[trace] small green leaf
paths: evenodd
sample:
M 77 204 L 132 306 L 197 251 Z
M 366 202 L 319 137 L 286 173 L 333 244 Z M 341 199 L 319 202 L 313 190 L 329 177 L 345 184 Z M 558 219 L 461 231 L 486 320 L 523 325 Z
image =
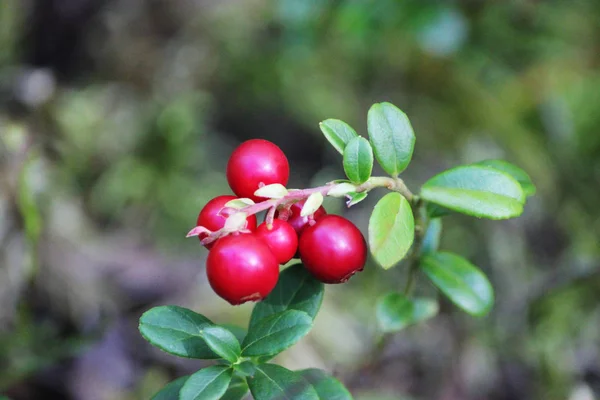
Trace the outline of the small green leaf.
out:
M 437 218 L 439 218 L 450 215 L 455 213 L 455 212 L 449 209 L 427 201 L 426 206 L 426 210 L 428 217 L 432 219 Z
M 173 381 L 168 384 L 161 390 L 152 397 L 152 400 L 179 400 L 179 394 L 181 389 L 189 377 L 190 376 L 183 376 Z
M 517 216 L 522 213 L 525 196 L 519 183 L 511 176 L 494 168 L 476 165 L 467 165 L 448 170 L 437 175 L 426 182 L 421 189 L 421 197 L 425 200 L 465 214 L 493 219 L 504 219 Z
M 202 369 L 190 376 L 181 389 L 179 400 L 220 400 L 225 392 L 226 392 L 232 378 L 233 370 L 228 366 L 217 365 Z
M 242 354 L 245 356 L 268 356 L 277 354 L 293 345 L 309 332 L 312 327 L 312 319 L 309 315 L 302 311 L 292 310 L 287 310 L 283 312 L 274 314 L 261 320 L 250 329 L 243 344 Z
M 325 372 L 319 369 L 312 368 L 299 371 L 297 372 L 315 388 L 320 400 L 353 400 L 351 395 L 341 382 L 325 373 Z
M 215 354 L 203 339 L 200 333 L 204 328 L 215 325 L 205 317 L 190 310 L 176 306 L 162 306 L 153 308 L 142 315 L 140 319 L 139 329 L 143 337 L 153 345 L 171 354 L 182 357 L 204 359 L 219 359 L 219 355 Z
M 406 169 L 411 160 L 414 148 L 415 140 L 415 136 L 412 127 L 406 114 L 390 103 L 385 102 L 372 105 L 368 113 L 368 130 L 375 157 L 383 169 L 392 176 L 396 176 Z
M 288 193 L 288 190 L 282 185 L 278 183 L 266 185 L 256 190 L 254 193 L 255 196 L 260 197 L 272 199 L 277 199 L 285 197 Z
M 494 298 L 493 289 L 487 278 L 480 270 L 465 259 L 453 253 L 441 252 L 426 255 L 422 259 L 421 268 L 437 287 L 454 303 L 468 313 L 477 316 L 482 316 L 488 313 L 493 304 Z
M 504 172 L 512 176 L 521 186 L 526 196 L 533 196 L 536 192 L 536 188 L 528 174 L 523 170 L 515 165 L 503 160 L 491 159 L 489 160 L 485 160 L 475 163 L 475 165 L 482 165 L 490 167 Z
M 423 298 L 418 298 L 410 299 L 400 293 L 391 292 L 378 299 L 376 310 L 377 319 L 381 328 L 385 332 L 396 332 L 401 330 L 408 326 L 428 319 L 436 315 L 439 309 L 438 304 L 435 300 Z
M 241 349 L 240 344 L 233 333 L 222 327 L 214 325 L 216 326 L 207 326 L 201 331 L 201 335 L 209 347 L 217 354 L 224 359 L 232 363 L 237 361 L 241 353 Z
M 238 374 L 242 376 L 253 376 L 255 372 L 256 368 L 256 364 L 251 361 L 244 361 L 238 364 L 234 364 L 233 367 Z
M 373 166 L 373 153 L 370 143 L 364 138 L 359 136 L 351 140 L 344 149 L 343 158 L 343 164 L 346 175 L 353 183 L 363 183 L 370 178 Z
M 245 379 L 235 375 L 234 376 L 226 392 L 220 400 L 242 400 L 247 394 L 249 389 Z
M 302 264 L 297 264 L 287 268 L 280 274 L 278 282 L 273 291 L 261 302 L 257 303 L 253 309 L 249 325 L 251 330 L 261 320 L 274 314 L 289 310 L 295 310 L 302 311 L 309 315 L 311 319 L 314 319 L 322 303 L 324 292 L 324 284 L 313 277 Z
M 318 192 L 311 194 L 306 200 L 302 208 L 300 214 L 302 218 L 315 213 L 323 203 L 323 195 Z
M 356 192 L 352 193 L 348 193 L 347 197 L 348 197 L 346 204 L 348 208 L 352 207 L 353 205 L 357 204 L 362 201 L 367 197 L 368 193 L 366 191 L 364 192 L 360 192 L 356 193 Z
M 319 124 L 321 130 L 326 138 L 331 144 L 340 154 L 344 154 L 344 149 L 349 141 L 358 136 L 354 129 L 344 122 L 336 119 L 328 119 Z
M 414 237 L 414 219 L 410 205 L 406 199 L 398 193 L 389 193 L 379 200 L 374 209 L 369 221 L 369 247 L 377 263 L 381 265 L 384 269 L 388 269 L 403 259 L 413 243 Z
M 294 400 L 298 399 L 305 400 L 320 400 L 318 395 L 313 386 L 298 373 L 294 372 L 275 364 L 265 364 L 257 367 L 257 371 L 252 379 L 248 380 L 250 390 L 254 398 L 260 400 Z
M 421 248 L 421 254 L 425 254 L 438 251 L 442 229 L 442 222 L 441 218 L 434 218 L 429 221 L 425 235 L 423 241 Z

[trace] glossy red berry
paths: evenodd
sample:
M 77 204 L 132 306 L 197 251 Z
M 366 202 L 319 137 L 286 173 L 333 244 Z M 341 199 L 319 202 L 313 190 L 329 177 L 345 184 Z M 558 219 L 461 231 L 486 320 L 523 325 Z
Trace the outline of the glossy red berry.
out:
M 236 305 L 251 301 L 261 300 L 271 292 L 277 283 L 279 274 L 279 265 L 275 257 L 267 245 L 253 234 L 245 234 L 241 235 L 229 235 L 218 240 L 207 258 L 207 274 L 210 285 L 217 294 L 231 304 Z
M 256 236 L 263 240 L 269 247 L 275 256 L 279 264 L 284 264 L 291 260 L 297 251 L 298 245 L 298 238 L 296 232 L 289 223 L 275 218 L 270 230 L 265 222 L 259 225 L 256 231 Z
M 237 197 L 230 195 L 221 195 L 223 196 L 218 196 L 209 201 L 202 209 L 199 214 L 197 220 L 197 225 L 202 226 L 211 231 L 216 231 L 224 227 L 226 217 L 219 214 L 224 207 L 226 203 L 237 198 Z M 256 216 L 252 215 L 247 218 L 247 229 L 255 232 L 257 224 Z M 216 242 L 212 242 L 204 247 L 211 249 Z M 207 236 L 206 234 L 201 234 L 199 237 L 200 241 Z
M 255 196 L 254 193 L 259 187 L 261 183 L 265 185 L 278 183 L 286 186 L 289 176 L 289 164 L 285 155 L 279 147 L 273 143 L 266 140 L 258 139 L 252 139 L 243 143 L 236 148 L 229 159 L 226 172 L 229 185 L 235 194 L 240 197 L 249 198 L 255 201 L 265 200 Z
M 301 211 L 306 201 L 301 201 L 296 203 L 291 206 L 290 211 L 291 213 L 287 221 L 299 235 L 300 235 L 309 224 L 309 217 L 307 216 L 301 217 Z M 313 219 L 317 221 L 324 216 L 328 214 L 322 205 L 313 215 Z
M 312 226 L 308 226 L 300 236 L 299 249 L 301 259 L 306 268 L 318 279 L 325 283 L 342 283 L 346 281 L 354 274 L 364 268 L 367 256 L 367 246 L 363 235 L 353 223 L 342 217 L 335 215 L 326 215 L 321 218 Z

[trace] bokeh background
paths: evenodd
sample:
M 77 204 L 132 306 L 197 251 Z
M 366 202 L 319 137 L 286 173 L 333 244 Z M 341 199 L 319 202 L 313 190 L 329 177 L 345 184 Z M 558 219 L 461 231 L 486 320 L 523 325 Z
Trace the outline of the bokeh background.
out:
M 15 400 L 45 399 L 108 400 L 147 399 L 166 382 L 202 367 L 202 361 L 176 359 L 149 347 L 136 332 L 139 314 L 157 304 L 179 304 L 203 313 L 216 321 L 246 325 L 251 306 L 231 307 L 212 293 L 203 274 L 207 252 L 193 239 L 184 239 L 200 208 L 213 196 L 229 192 L 223 171 L 229 154 L 242 140 L 258 137 L 274 141 L 288 154 L 292 168 L 291 187 L 306 187 L 342 177 L 341 159 L 320 134 L 317 123 L 327 118 L 341 118 L 365 135 L 367 110 L 373 102 L 390 101 L 408 113 L 417 136 L 415 155 L 403 177 L 414 191 L 430 176 L 456 164 L 501 157 L 527 170 L 539 189 L 519 219 L 495 222 L 453 215 L 445 220 L 442 248 L 463 254 L 487 273 L 496 288 L 497 303 L 486 319 L 469 318 L 442 298 L 440 316 L 394 335 L 377 350 L 378 331 L 373 311 L 378 294 L 403 287 L 407 274 L 402 265 L 386 273 L 371 263 L 347 285 L 330 286 L 312 334 L 277 359 L 288 368 L 321 367 L 337 375 L 359 400 L 418 399 L 469 400 L 553 399 L 588 400 L 600 398 L 600 4 L 597 0 L 426 1 L 386 0 L 0 0 L 0 391 Z M 328 211 L 343 214 L 365 229 L 372 208 L 382 191 L 349 210 L 336 200 L 327 202 Z M 416 291 L 434 293 L 422 276 Z

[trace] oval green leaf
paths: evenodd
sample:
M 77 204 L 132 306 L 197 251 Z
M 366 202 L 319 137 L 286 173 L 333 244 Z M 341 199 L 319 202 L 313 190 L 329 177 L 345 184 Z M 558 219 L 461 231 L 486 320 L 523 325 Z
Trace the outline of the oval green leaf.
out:
M 404 294 L 392 292 L 385 295 L 378 299 L 376 310 L 376 314 L 379 325 L 384 332 L 397 332 L 412 324 L 420 322 L 430 318 L 436 315 L 439 309 L 438 303 L 433 299 L 420 298 L 408 299 Z
M 437 287 L 454 303 L 469 314 L 477 316 L 482 316 L 488 313 L 493 305 L 494 299 L 493 289 L 485 274 L 465 259 L 455 254 L 446 252 L 439 252 L 426 255 L 422 259 L 421 268 Z
M 336 119 L 327 119 L 319 124 L 319 126 L 324 135 L 331 145 L 342 155 L 346 146 L 352 139 L 358 136 L 354 129 L 344 122 Z
M 449 209 L 433 203 L 427 201 L 426 206 L 426 212 L 429 218 L 433 219 L 435 218 L 439 218 L 450 215 L 455 213 L 455 212 Z
M 240 400 L 244 399 L 249 390 L 246 380 L 236 375 L 235 374 L 227 390 L 223 396 L 222 396 L 221 400 Z
M 204 359 L 216 359 L 221 358 L 205 342 L 200 333 L 204 328 L 215 325 L 210 320 L 205 317 L 190 310 L 176 306 L 163 306 L 153 308 L 142 315 L 140 319 L 139 328 L 140 332 L 145 339 L 153 345 L 171 354 L 182 357 Z
M 403 112 L 391 103 L 384 102 L 372 105 L 368 113 L 368 130 L 375 157 L 383 169 L 392 176 L 396 176 L 406 169 L 411 160 L 414 148 L 415 140 L 415 136 L 412 127 L 408 118 Z
M 323 301 L 324 289 L 324 284 L 313 277 L 302 264 L 297 264 L 287 268 L 280 274 L 278 282 L 273 291 L 261 302 L 257 303 L 252 312 L 249 327 L 251 329 L 261 320 L 274 314 L 289 310 L 295 310 L 302 311 L 309 315 L 311 319 L 314 319 Z
M 438 250 L 441 236 L 442 228 L 442 222 L 441 218 L 435 218 L 429 220 L 426 231 L 421 248 L 421 254 L 425 254 L 435 252 Z
M 293 345 L 309 332 L 312 327 L 313 319 L 306 313 L 302 311 L 292 310 L 288 310 L 271 315 L 261 320 L 250 329 L 244 341 L 242 353 L 245 356 L 271 356 L 277 354 Z
M 230 367 L 218 365 L 205 368 L 200 370 L 189 377 L 181 389 L 179 396 L 179 400 L 219 400 L 227 390 L 231 381 L 233 372 Z
M 299 371 L 298 372 L 301 376 L 313 386 L 317 393 L 320 400 L 351 400 L 353 399 L 351 395 L 341 382 L 319 369 L 312 368 Z
M 477 165 L 467 165 L 448 170 L 437 175 L 426 182 L 421 189 L 421 197 L 425 200 L 465 214 L 492 219 L 504 219 L 517 216 L 522 213 L 525 195 L 519 183 L 511 176 L 494 168 Z
M 254 377 L 248 380 L 249 387 L 252 394 L 255 399 L 264 400 L 320 400 L 319 396 L 311 384 L 298 373 L 294 372 L 275 364 L 263 364 L 258 366 Z
M 357 204 L 367 198 L 368 193 L 366 191 L 364 192 L 356 192 L 348 193 L 347 195 L 348 199 L 346 202 L 347 207 L 349 208 Z
M 343 164 L 344 170 L 348 178 L 354 183 L 362 184 L 370 178 L 373 166 L 373 153 L 370 143 L 364 138 L 359 136 L 351 140 L 344 149 L 343 158 Z
M 183 376 L 173 381 L 166 385 L 166 386 L 153 396 L 151 400 L 179 400 L 179 394 L 181 389 L 189 377 L 190 376 Z
M 502 171 L 512 176 L 521 186 L 526 196 L 533 196 L 536 192 L 536 188 L 531 179 L 529 175 L 522 169 L 508 162 L 503 160 L 493 159 L 488 159 L 490 160 L 485 160 L 475 163 L 475 165 L 481 165 L 491 167 L 498 170 Z
M 240 343 L 234 334 L 225 328 L 218 326 L 208 326 L 202 329 L 201 334 L 208 346 L 217 354 L 222 358 L 232 363 L 237 361 L 241 353 Z
M 412 245 L 414 238 L 414 219 L 410 205 L 406 199 L 398 193 L 389 193 L 379 200 L 374 209 L 369 221 L 368 234 L 369 232 L 369 247 L 377 263 L 381 265 L 384 269 L 388 269 L 402 260 Z

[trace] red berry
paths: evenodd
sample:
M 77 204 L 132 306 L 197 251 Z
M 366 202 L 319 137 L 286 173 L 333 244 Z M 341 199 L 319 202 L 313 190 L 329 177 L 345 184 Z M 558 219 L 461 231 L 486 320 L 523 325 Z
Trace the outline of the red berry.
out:
M 218 196 L 209 201 L 202 209 L 199 214 L 197 220 L 197 226 L 202 226 L 211 231 L 216 231 L 224 227 L 226 217 L 219 214 L 224 207 L 226 203 L 237 198 L 237 197 L 230 195 L 221 195 L 223 196 Z M 247 229 L 255 232 L 257 224 L 256 216 L 252 215 L 247 218 Z M 207 249 L 211 249 L 216 242 L 212 242 L 205 246 Z M 201 234 L 199 237 L 200 241 L 207 236 L 206 234 Z
M 295 230 L 299 236 L 309 224 L 309 217 L 307 216 L 301 217 L 301 211 L 306 201 L 301 201 L 296 203 L 291 206 L 290 211 L 291 213 L 287 221 Z M 321 218 L 327 214 L 327 212 L 322 205 L 313 215 L 313 220 L 317 221 Z
M 270 230 L 265 222 L 259 225 L 256 231 L 256 236 L 263 240 L 269 247 L 275 256 L 279 264 L 284 264 L 291 260 L 296 252 L 298 247 L 298 238 L 296 232 L 289 223 L 278 219 L 274 219 Z
M 236 305 L 251 301 L 261 300 L 271 292 L 277 283 L 279 274 L 279 264 L 267 245 L 253 234 L 246 234 L 242 235 L 230 235 L 219 239 L 207 258 L 207 270 L 208 280 L 211 286 L 216 293 L 231 304 Z
M 300 237 L 299 248 L 301 259 L 306 268 L 318 279 L 325 283 L 341 283 L 346 281 L 355 273 L 363 269 L 367 259 L 367 247 L 364 237 L 356 226 L 345 218 L 335 215 L 327 215 L 319 219 L 315 225 L 306 227 L 303 233 Z
M 254 196 L 254 192 L 259 188 L 259 184 L 268 185 L 278 183 L 286 186 L 289 176 L 289 164 L 287 158 L 280 148 L 271 142 L 260 139 L 252 139 L 243 143 L 236 148 L 229 159 L 226 172 L 229 185 L 235 194 L 240 197 L 249 198 L 255 201 L 261 201 L 265 199 Z

